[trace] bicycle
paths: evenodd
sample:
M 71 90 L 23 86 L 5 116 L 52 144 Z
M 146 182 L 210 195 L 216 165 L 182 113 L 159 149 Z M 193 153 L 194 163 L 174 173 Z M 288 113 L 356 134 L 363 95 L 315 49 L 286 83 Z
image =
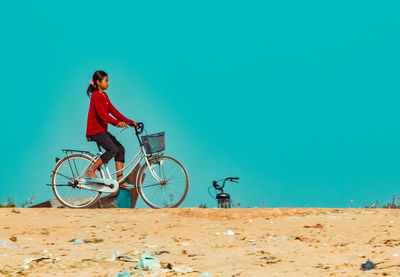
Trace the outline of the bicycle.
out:
M 187 194 L 189 187 L 189 177 L 187 171 L 179 161 L 162 153 L 165 149 L 164 132 L 145 136 L 141 135 L 144 129 L 144 123 L 139 123 L 137 128 L 133 124 L 128 124 L 129 127 L 135 127 L 135 131 L 140 147 L 137 153 L 125 167 L 120 170 L 110 173 L 107 164 L 104 164 L 95 171 L 100 180 L 92 181 L 85 176 L 86 172 L 100 157 L 103 154 L 99 145 L 99 152 L 96 156 L 88 151 L 62 149 L 66 156 L 62 159 L 56 158 L 56 164 L 51 175 L 52 183 L 50 184 L 56 197 L 63 206 L 70 208 L 86 208 L 95 204 L 100 198 L 103 193 L 117 193 L 119 186 L 142 160 L 145 162 L 140 166 L 136 176 L 136 183 L 133 187 L 143 199 L 146 204 L 153 208 L 169 208 L 178 207 L 184 200 Z M 111 177 L 115 175 L 119 172 L 127 169 L 138 157 L 140 157 L 131 170 L 118 181 Z
M 229 194 L 225 193 L 224 193 L 223 189 L 227 181 L 238 183 L 240 178 L 238 177 L 229 177 L 227 178 L 215 181 L 214 180 L 212 184 L 213 185 L 208 188 L 208 192 L 211 197 L 216 199 L 218 208 L 231 208 L 231 206 L 232 202 Z M 214 187 L 215 191 L 220 191 L 220 193 L 219 193 L 214 196 L 210 193 L 210 189 Z M 218 185 L 218 183 L 223 181 L 223 185 Z

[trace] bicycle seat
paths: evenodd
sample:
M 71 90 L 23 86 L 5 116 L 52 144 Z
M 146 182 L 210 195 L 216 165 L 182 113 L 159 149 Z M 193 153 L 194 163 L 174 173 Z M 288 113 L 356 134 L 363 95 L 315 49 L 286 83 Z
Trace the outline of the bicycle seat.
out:
M 216 198 L 219 199 L 230 199 L 230 195 L 226 193 L 220 193 L 216 195 Z
M 96 143 L 99 150 L 101 153 L 101 149 L 99 143 L 91 138 L 89 135 L 88 137 L 86 137 L 88 142 L 95 142 Z

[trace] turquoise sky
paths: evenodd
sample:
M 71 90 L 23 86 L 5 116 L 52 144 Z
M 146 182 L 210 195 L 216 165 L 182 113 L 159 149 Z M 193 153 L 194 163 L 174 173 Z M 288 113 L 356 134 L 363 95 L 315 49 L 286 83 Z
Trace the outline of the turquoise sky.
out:
M 245 207 L 263 206 L 348 207 L 351 199 L 358 207 L 376 201 L 389 201 L 393 195 L 400 195 L 400 131 L 399 122 L 400 31 L 399 1 L 197 1 L 22 1 L 2 3 L 0 9 L 0 74 L 2 97 L 1 121 L 2 131 L 0 200 L 13 196 L 19 204 L 35 193 L 39 202 L 54 197 L 48 184 L 55 157 L 62 157 L 62 147 L 96 151 L 96 145 L 85 140 L 86 121 L 89 102 L 86 91 L 93 72 L 99 69 L 106 70 L 110 79 L 109 96 L 114 105 L 127 117 L 144 122 L 149 133 L 166 131 L 167 154 L 179 159 L 189 171 L 191 187 L 183 206 L 196 206 L 205 202 L 210 208 L 217 203 L 206 192 L 212 180 L 232 176 L 240 177 L 240 184 L 227 185 L 227 192 Z M 111 132 L 126 146 L 128 156 L 137 151 L 137 142 L 132 134 L 110 127 Z

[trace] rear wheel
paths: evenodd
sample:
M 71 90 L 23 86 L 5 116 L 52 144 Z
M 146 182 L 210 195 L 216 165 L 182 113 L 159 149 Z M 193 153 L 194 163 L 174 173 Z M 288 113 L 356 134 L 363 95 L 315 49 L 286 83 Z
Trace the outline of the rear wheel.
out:
M 180 162 L 171 157 L 160 155 L 149 157 L 149 162 L 154 174 L 160 178 L 163 182 L 160 182 L 153 177 L 146 162 L 143 164 L 138 173 L 137 180 L 137 189 L 146 204 L 153 208 L 167 208 L 178 207 L 184 200 L 187 194 L 189 186 L 189 178 L 186 170 Z
M 63 205 L 70 208 L 83 208 L 88 207 L 97 201 L 101 195 L 101 192 L 85 189 L 78 187 L 79 180 L 86 177 L 85 174 L 86 170 L 93 164 L 92 158 L 90 156 L 82 154 L 72 154 L 58 161 L 52 173 L 52 185 L 53 191 L 56 197 L 61 203 Z M 99 168 L 95 173 L 99 178 L 104 178 L 104 173 Z

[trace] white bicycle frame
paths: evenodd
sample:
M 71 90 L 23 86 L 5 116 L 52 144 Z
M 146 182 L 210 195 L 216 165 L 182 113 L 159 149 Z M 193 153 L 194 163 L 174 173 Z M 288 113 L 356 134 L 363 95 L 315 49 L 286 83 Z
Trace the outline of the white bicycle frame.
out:
M 150 164 L 144 146 L 141 146 L 139 151 L 137 153 L 127 165 L 121 169 L 117 171 L 113 172 L 110 173 L 108 166 L 105 164 L 101 165 L 105 168 L 105 171 L 108 177 L 108 179 L 113 179 L 111 175 L 116 175 L 118 172 L 123 171 L 129 167 L 137 158 L 141 153 L 141 156 L 139 160 L 138 160 L 130 171 L 118 181 L 119 184 L 122 183 L 139 163 L 144 158 L 150 171 L 152 175 L 156 180 L 160 182 L 164 181 L 157 176 Z M 92 162 L 95 163 L 103 153 L 101 151 L 94 157 L 92 157 Z M 88 167 L 82 172 L 86 172 L 86 171 L 90 166 L 89 164 Z

